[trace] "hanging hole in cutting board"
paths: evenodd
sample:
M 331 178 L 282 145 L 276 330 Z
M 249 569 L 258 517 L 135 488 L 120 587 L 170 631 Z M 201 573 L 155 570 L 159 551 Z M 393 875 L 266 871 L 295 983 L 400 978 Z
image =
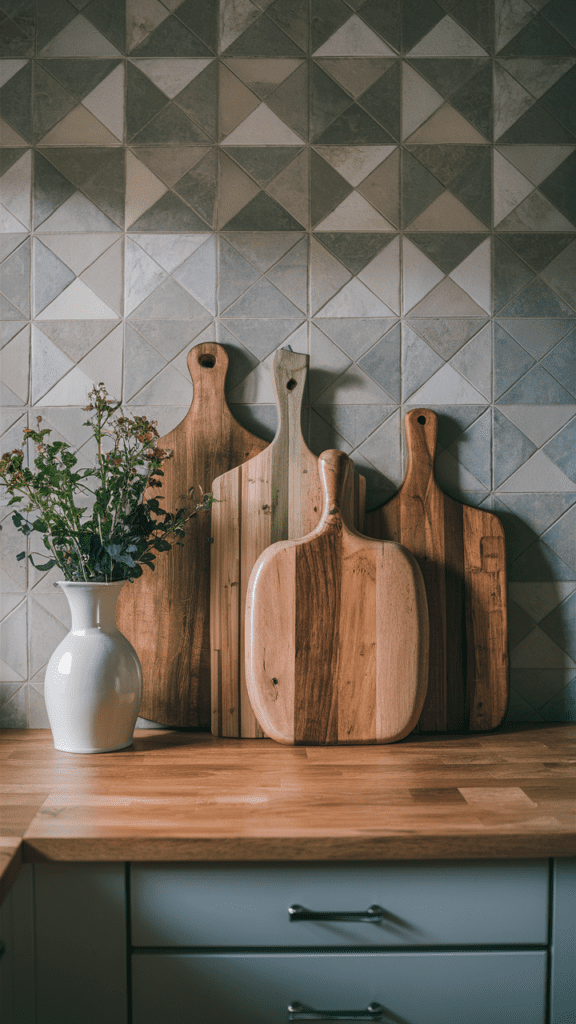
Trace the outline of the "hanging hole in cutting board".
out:
M 426 417 L 424 416 L 419 416 L 417 421 L 419 422 L 417 423 L 424 425 L 426 422 Z
M 208 354 L 200 355 L 198 361 L 201 366 L 207 368 L 212 368 L 215 366 L 216 360 L 215 356 Z
M 286 388 L 290 391 L 297 387 L 298 382 L 293 378 L 292 378 L 286 383 Z

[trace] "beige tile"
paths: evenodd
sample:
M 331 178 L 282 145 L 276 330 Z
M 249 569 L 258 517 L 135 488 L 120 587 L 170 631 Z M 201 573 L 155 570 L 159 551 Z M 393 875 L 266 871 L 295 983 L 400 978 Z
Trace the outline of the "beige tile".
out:
M 130 52 L 169 16 L 168 4 L 164 5 L 157 0 L 126 0 L 126 20 L 127 42 L 127 52 Z
M 410 225 L 411 230 L 420 231 L 442 231 L 446 232 L 463 231 L 476 232 L 480 231 L 485 232 L 486 228 L 479 219 L 474 216 L 468 208 L 448 190 L 436 198 L 427 209 L 422 212 Z
M 223 226 L 251 200 L 261 190 L 246 173 L 224 153 L 220 151 L 219 160 L 219 203 L 218 210 L 219 226 Z
M 364 283 L 396 314 L 400 314 L 400 241 L 398 236 L 366 266 L 358 276 L 359 280 Z
M 394 51 L 355 14 L 343 24 L 325 43 L 314 52 L 315 57 L 371 57 L 396 56 Z
M 83 105 L 79 104 L 43 137 L 39 145 L 46 146 L 115 146 L 120 144 L 118 138 L 114 135 Z
M 486 140 L 471 124 L 448 103 L 435 112 L 407 141 L 411 143 L 432 144 L 450 143 L 485 144 Z
M 2 205 L 25 227 L 30 229 L 30 192 L 31 184 L 32 152 L 29 148 L 12 166 L 2 177 L 0 187 L 0 194 L 2 198 Z
M 221 65 L 219 71 L 219 129 L 221 138 L 228 136 L 239 125 L 260 105 L 260 99 L 225 66 Z
M 166 185 L 143 164 L 136 157 L 131 151 L 126 150 L 126 195 L 125 210 L 126 226 L 129 227 L 167 191 Z
M 372 232 L 385 231 L 394 231 L 395 229 L 365 198 L 355 191 L 350 194 L 343 202 L 316 227 L 315 231 L 368 231 Z
M 120 316 L 122 312 L 124 257 L 124 246 L 123 239 L 120 239 L 97 259 L 82 275 L 82 280 Z
M 485 50 L 453 19 L 447 15 L 422 39 L 410 50 L 409 57 L 465 57 L 488 56 Z
M 124 66 L 120 64 L 90 93 L 83 99 L 82 104 L 121 142 L 124 137 Z
M 304 140 L 291 129 L 262 102 L 234 131 L 223 140 L 223 145 L 234 146 L 263 146 L 302 145 Z

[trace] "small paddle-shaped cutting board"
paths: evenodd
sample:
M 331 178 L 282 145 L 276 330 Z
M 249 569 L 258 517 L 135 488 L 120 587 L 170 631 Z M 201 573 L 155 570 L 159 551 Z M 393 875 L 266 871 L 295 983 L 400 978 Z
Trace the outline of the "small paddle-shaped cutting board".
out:
M 211 623 L 212 673 L 212 733 L 230 737 L 261 737 L 263 733 L 255 718 L 247 695 L 244 666 L 244 617 L 247 585 L 252 568 L 259 555 L 273 542 L 304 536 L 317 526 L 322 512 L 322 495 L 317 458 L 307 446 L 302 435 L 301 409 L 309 362 L 308 355 L 280 349 L 274 355 L 272 378 L 277 398 L 279 422 L 275 438 L 266 450 L 237 469 L 227 473 L 214 482 L 213 493 L 218 500 L 212 509 Z M 347 499 L 352 510 L 352 521 L 358 523 L 365 503 L 365 479 L 355 474 L 350 477 Z
M 462 504 L 443 493 L 435 481 L 433 468 L 438 428 L 436 413 L 425 409 L 413 409 L 405 415 L 407 454 L 406 476 L 398 492 L 380 508 L 367 514 L 364 527 L 369 536 L 399 541 L 415 555 L 422 571 L 427 592 L 430 622 L 430 641 L 428 691 L 419 724 L 421 731 L 484 731 L 498 726 L 506 714 L 509 696 L 507 638 L 507 608 L 505 542 L 502 522 L 492 513 Z
M 332 449 L 321 454 L 319 464 L 324 491 L 322 518 L 317 528 L 303 539 L 276 543 L 263 553 L 255 564 L 248 586 L 246 613 L 246 674 L 248 693 L 257 719 L 268 736 L 280 742 L 290 744 L 389 743 L 406 736 L 416 724 L 425 698 L 428 643 L 428 621 L 424 583 L 415 558 L 399 544 L 365 538 L 350 525 L 344 501 L 346 479 L 353 465 L 344 453 Z
M 210 512 L 201 512 L 187 524 L 183 546 L 157 556 L 155 572 L 145 569 L 141 577 L 123 587 L 117 607 L 117 624 L 136 649 L 142 663 L 143 689 L 140 716 L 173 727 L 210 726 L 210 655 L 209 632 L 210 558 Z M 158 442 L 160 447 L 173 449 L 173 457 L 164 463 L 164 474 L 160 496 L 161 505 L 171 512 L 190 504 L 189 488 L 194 487 L 193 502 L 201 500 L 203 493 L 210 492 L 214 478 L 265 450 L 267 443 L 249 432 L 234 419 L 227 405 L 224 390 L 228 359 L 225 349 L 216 343 L 204 343 L 191 348 L 187 361 L 194 388 L 192 405 L 184 420 Z

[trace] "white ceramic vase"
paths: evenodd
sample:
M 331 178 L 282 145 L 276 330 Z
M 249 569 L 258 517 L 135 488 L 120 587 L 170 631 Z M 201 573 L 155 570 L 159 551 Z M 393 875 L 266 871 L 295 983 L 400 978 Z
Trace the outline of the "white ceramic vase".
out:
M 54 651 L 48 663 L 45 679 L 45 703 L 56 749 L 76 753 L 98 753 L 122 749 L 131 745 L 141 699 L 142 679 L 139 657 L 131 644 L 115 625 L 115 612 L 117 600 L 124 583 L 59 582 L 70 604 L 72 620 L 71 630 Z

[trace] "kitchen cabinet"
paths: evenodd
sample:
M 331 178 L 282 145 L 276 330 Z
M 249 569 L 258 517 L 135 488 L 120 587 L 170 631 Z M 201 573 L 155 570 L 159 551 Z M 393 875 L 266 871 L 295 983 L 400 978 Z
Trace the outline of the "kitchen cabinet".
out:
M 18 1024 L 200 1024 L 283 1024 L 290 1020 L 289 1004 L 320 1010 L 359 1011 L 377 1002 L 383 1013 L 365 1018 L 400 1024 L 576 1024 L 576 996 L 574 986 L 576 899 L 576 860 L 543 860 L 372 863 L 104 864 L 34 864 L 36 1015 L 18 1018 Z M 288 906 L 297 904 L 315 912 L 365 912 L 376 902 L 384 912 L 375 920 L 290 920 Z

